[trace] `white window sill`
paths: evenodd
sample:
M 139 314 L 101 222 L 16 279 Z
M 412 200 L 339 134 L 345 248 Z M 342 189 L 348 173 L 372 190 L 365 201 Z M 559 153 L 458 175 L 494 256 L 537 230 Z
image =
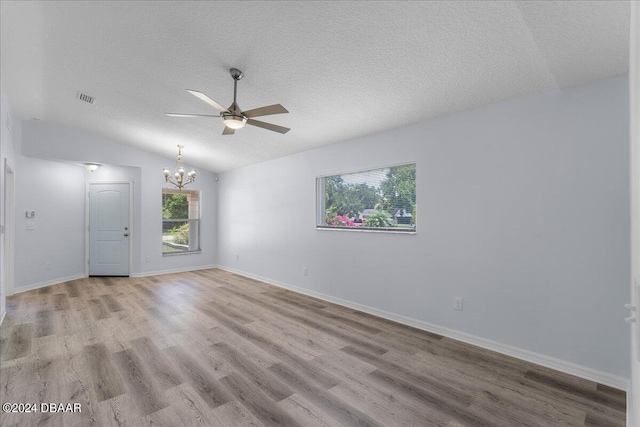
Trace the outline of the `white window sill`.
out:
M 403 231 L 390 229 L 376 229 L 372 228 L 352 227 L 334 227 L 320 226 L 316 226 L 316 230 L 325 231 L 353 232 L 368 233 L 377 233 L 396 234 L 400 234 L 415 235 L 417 231 L 415 229 Z
M 177 256 L 195 254 L 199 254 L 203 251 L 199 250 L 195 250 L 197 251 L 189 251 L 175 252 L 171 252 L 163 253 L 162 256 Z

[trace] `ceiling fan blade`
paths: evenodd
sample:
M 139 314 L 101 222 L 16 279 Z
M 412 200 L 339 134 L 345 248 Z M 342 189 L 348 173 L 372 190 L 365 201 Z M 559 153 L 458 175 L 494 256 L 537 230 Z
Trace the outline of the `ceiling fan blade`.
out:
M 281 104 L 276 104 L 267 106 L 254 109 L 242 112 L 242 114 L 249 118 L 264 116 L 268 115 L 288 113 L 288 109 L 287 111 Z
M 235 129 L 233 129 L 229 127 L 225 126 L 224 130 L 223 131 L 222 135 L 233 135 L 235 133 Z
M 173 117 L 219 117 L 219 115 L 213 115 L 193 114 L 173 113 L 164 113 L 168 116 Z
M 221 112 L 228 112 L 228 109 L 222 106 L 203 93 L 198 91 L 192 90 L 187 89 L 188 92 L 197 97 L 208 104 L 212 106 Z
M 288 132 L 291 128 L 288 128 L 268 123 L 252 119 L 248 119 L 247 124 L 259 127 L 284 134 Z

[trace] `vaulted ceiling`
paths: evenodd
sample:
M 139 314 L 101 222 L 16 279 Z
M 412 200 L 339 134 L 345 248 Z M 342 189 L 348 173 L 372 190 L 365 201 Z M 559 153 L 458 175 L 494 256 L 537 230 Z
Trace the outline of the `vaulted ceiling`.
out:
M 1 2 L 1 79 L 17 119 L 37 118 L 72 126 L 173 159 L 176 144 L 183 144 L 185 157 L 190 164 L 218 172 L 503 100 L 577 84 L 628 72 L 629 2 L 553 2 L 523 1 L 479 2 L 301 2 Z M 227 107 L 233 100 L 233 82 L 227 70 L 233 66 L 246 73 L 239 84 L 238 101 L 243 110 L 281 102 L 291 113 L 266 117 L 262 120 L 293 128 L 285 136 L 248 125 L 231 136 L 222 136 L 223 124 L 219 118 L 168 118 L 164 112 L 215 114 L 214 109 L 184 90 L 200 90 Z M 75 99 L 79 90 L 96 98 L 93 106 Z

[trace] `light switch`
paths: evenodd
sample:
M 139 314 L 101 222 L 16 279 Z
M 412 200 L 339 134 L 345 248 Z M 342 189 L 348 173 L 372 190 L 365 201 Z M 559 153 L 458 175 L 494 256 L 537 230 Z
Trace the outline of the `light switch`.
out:
M 34 218 L 35 216 L 35 211 L 31 210 L 33 211 L 26 211 L 26 218 Z

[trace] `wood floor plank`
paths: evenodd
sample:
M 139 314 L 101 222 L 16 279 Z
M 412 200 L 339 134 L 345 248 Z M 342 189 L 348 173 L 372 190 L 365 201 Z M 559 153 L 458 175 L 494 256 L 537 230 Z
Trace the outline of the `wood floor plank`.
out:
M 294 394 L 294 395 L 278 403 L 280 407 L 287 411 L 297 422 L 298 425 L 303 426 L 326 427 L 338 427 L 343 426 L 307 399 L 298 394 Z
M 308 336 L 304 336 L 291 329 L 284 330 L 277 327 L 276 325 L 262 321 L 256 321 L 246 325 L 246 328 L 258 335 L 268 336 L 277 341 L 283 343 L 283 350 L 296 355 L 302 359 L 307 360 L 312 360 L 326 352 L 326 348 L 322 348 L 314 342 L 309 340 Z
M 437 382 L 446 383 L 455 388 L 470 393 L 474 401 L 481 400 L 491 407 L 498 405 L 511 411 L 523 411 L 531 414 L 548 425 L 582 425 L 585 414 L 585 410 L 569 406 L 558 400 L 546 399 L 521 387 L 517 382 L 509 378 L 508 374 L 502 377 L 491 377 L 476 369 L 474 365 L 459 366 L 454 364 L 448 365 L 435 358 L 428 359 L 422 358 L 423 363 L 419 364 L 414 363 L 414 357 L 398 352 L 391 351 L 380 357 L 382 359 L 403 367 L 400 371 L 415 373 L 416 376 L 427 377 Z
M 164 390 L 180 385 L 183 381 L 162 353 L 149 337 L 142 337 L 135 340 L 131 341 L 132 346 L 134 350 L 145 363 L 154 379 L 159 385 Z
M 53 301 L 54 310 L 58 311 L 61 310 L 66 310 L 70 309 L 70 304 L 68 295 L 65 293 L 59 293 L 61 294 L 57 294 L 53 295 L 54 300 Z
M 161 410 L 137 420 L 131 424 L 134 427 L 146 427 L 169 426 L 177 426 L 184 425 L 184 420 L 180 418 L 174 407 L 167 407 Z
M 262 423 L 243 406 L 243 405 L 234 400 L 214 409 L 212 412 L 214 419 L 214 426 L 254 427 L 262 427 L 266 426 Z
M 142 360 L 131 350 L 124 350 L 113 354 L 114 361 L 118 368 L 127 386 L 131 398 L 136 404 L 139 410 L 139 415 L 143 416 L 151 414 L 168 406 L 165 400 L 157 389 L 151 375 L 146 369 Z
M 279 407 L 253 384 L 241 375 L 234 373 L 221 379 L 221 381 L 231 393 L 235 396 L 236 400 L 244 406 L 259 420 L 266 425 L 289 426 L 293 427 L 297 425 L 294 419 Z
M 3 360 L 8 360 L 17 359 L 28 355 L 31 349 L 34 329 L 33 325 L 29 323 L 30 324 L 19 324 L 13 327 L 10 337 L 7 343 L 3 348 Z
M 45 310 L 37 312 L 37 314 L 34 335 L 36 337 L 41 337 L 50 335 L 54 334 L 55 320 L 54 313 L 50 310 Z
M 70 281 L 64 283 L 65 289 L 65 291 L 70 298 L 74 298 L 82 296 L 79 289 L 79 285 L 77 281 Z
M 426 388 L 417 385 L 405 379 L 383 371 L 377 370 L 367 375 L 374 381 L 377 381 L 381 386 L 388 389 L 392 389 L 414 400 L 414 402 L 429 406 L 433 412 L 439 412 L 466 425 L 481 426 L 485 426 L 489 427 L 495 425 L 492 421 L 472 413 L 468 410 L 469 406 L 443 397 Z
M 284 348 L 285 344 L 274 341 L 268 337 L 254 333 L 248 328 L 243 325 L 237 323 L 220 313 L 216 313 L 215 316 L 222 325 L 242 338 L 259 347 L 281 360 L 285 360 L 289 364 L 305 372 L 305 374 L 311 377 L 325 388 L 330 388 L 337 384 L 340 380 L 313 366 L 297 355 L 289 352 Z
M 11 426 L 49 425 L 58 426 L 248 426 L 259 427 L 279 425 L 318 426 L 508 426 L 624 426 L 626 406 L 626 392 L 474 346 L 220 270 L 214 269 L 139 278 L 84 278 L 14 295 L 7 299 L 7 314 L 0 328 L 0 393 L 3 401 L 26 402 L 56 401 L 81 403 L 81 414 L 3 414 L 1 424 Z
M 169 333 L 174 333 L 182 329 L 177 322 L 173 320 L 171 316 L 166 315 L 160 310 L 156 307 L 153 307 L 146 310 L 151 316 L 155 318 L 155 320 L 161 324 L 161 326 L 167 329 Z
M 230 292 L 246 300 L 254 302 L 255 304 L 272 311 L 278 314 L 285 315 L 291 319 L 314 329 L 321 334 L 327 334 L 344 340 L 355 346 L 359 346 L 366 350 L 382 354 L 389 349 L 379 345 L 358 331 L 354 331 L 342 325 L 337 325 L 333 322 L 320 316 L 309 316 L 308 313 L 302 313 L 294 307 L 287 307 L 282 303 L 274 303 L 267 300 L 260 300 L 242 292 L 233 289 L 229 289 Z
M 230 394 L 206 369 L 202 367 L 183 349 L 179 347 L 173 347 L 163 350 L 172 358 L 176 365 L 180 367 L 183 374 L 202 398 L 211 408 L 215 408 L 231 400 Z
M 595 412 L 588 412 L 585 418 L 584 426 L 595 427 L 625 427 L 625 420 L 618 417 L 613 417 L 606 414 Z
M 273 298 L 277 300 L 283 301 L 292 306 L 309 312 L 317 313 L 321 313 L 322 317 L 328 319 L 339 322 L 340 324 L 347 325 L 357 330 L 370 334 L 378 334 L 381 330 L 366 323 L 338 313 L 327 311 L 319 311 L 326 308 L 326 304 L 314 304 L 306 301 L 302 302 L 291 292 L 286 293 L 280 292 L 264 292 L 263 295 L 269 298 Z
M 212 411 L 188 382 L 167 390 L 166 396 L 172 402 L 177 414 L 184 425 L 197 426 L 215 426 L 212 419 Z
M 234 370 L 238 372 L 258 387 L 275 401 L 280 401 L 292 395 L 293 391 L 274 376 L 268 371 L 262 369 L 246 358 L 242 354 L 226 343 L 222 342 L 211 346 L 212 350 L 223 356 L 229 364 L 233 366 Z
M 123 308 L 121 304 L 120 304 L 115 296 L 108 294 L 100 296 L 100 297 L 105 304 L 108 310 L 113 313 L 121 311 L 123 311 Z
M 367 415 L 363 413 L 324 389 L 315 385 L 300 375 L 284 363 L 278 363 L 269 368 L 272 371 L 293 388 L 327 413 L 337 421 L 345 425 L 370 426 L 382 426 Z
M 230 307 L 229 305 L 224 305 L 219 303 L 214 300 L 207 303 L 212 309 L 220 312 L 224 314 L 228 317 L 239 323 L 243 324 L 252 323 L 255 319 L 249 317 L 238 310 Z
M 110 311 L 107 308 L 105 304 L 102 299 L 92 299 L 88 301 L 89 308 L 95 320 L 100 320 L 105 319 L 111 317 Z
M 125 389 L 118 371 L 113 367 L 110 353 L 104 344 L 100 343 L 85 346 L 83 351 L 91 377 L 96 395 L 99 402 L 119 395 L 125 393 Z
M 348 402 L 357 409 L 364 413 L 368 414 L 378 422 L 386 426 L 393 425 L 432 427 L 443 425 L 449 422 L 450 418 L 443 414 L 433 411 L 429 412 L 421 408 L 417 408 L 410 402 L 404 402 L 401 396 L 378 387 L 371 382 L 359 379 L 350 379 L 344 381 L 330 390 L 332 394 L 343 401 Z

